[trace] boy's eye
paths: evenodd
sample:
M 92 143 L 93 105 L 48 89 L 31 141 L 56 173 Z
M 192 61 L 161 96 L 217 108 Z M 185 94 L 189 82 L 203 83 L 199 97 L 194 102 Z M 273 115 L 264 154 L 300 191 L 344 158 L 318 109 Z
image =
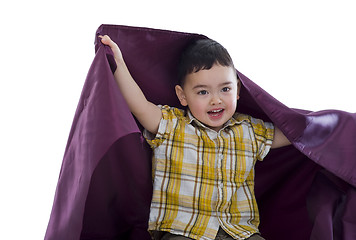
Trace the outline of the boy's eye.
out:
M 225 87 L 221 90 L 224 92 L 227 92 L 231 89 L 229 87 Z
M 202 90 L 197 93 L 200 95 L 205 95 L 209 93 L 205 90 Z

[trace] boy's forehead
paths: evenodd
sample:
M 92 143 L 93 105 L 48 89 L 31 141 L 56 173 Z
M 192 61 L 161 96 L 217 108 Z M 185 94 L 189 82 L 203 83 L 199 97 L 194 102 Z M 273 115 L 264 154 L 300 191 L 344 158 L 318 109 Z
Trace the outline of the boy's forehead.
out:
M 238 77 L 235 68 L 228 66 L 222 66 L 218 65 L 217 67 L 213 67 L 209 69 L 204 69 L 194 72 L 187 74 L 185 78 L 185 83 L 194 84 L 201 84 L 198 82 L 209 82 L 207 81 L 214 82 L 226 83 L 230 82 L 234 83 L 238 83 Z

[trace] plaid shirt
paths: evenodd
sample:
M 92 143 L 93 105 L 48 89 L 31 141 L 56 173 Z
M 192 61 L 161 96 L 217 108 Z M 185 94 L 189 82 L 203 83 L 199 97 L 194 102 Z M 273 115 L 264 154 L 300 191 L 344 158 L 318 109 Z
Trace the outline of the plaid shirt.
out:
M 163 106 L 162 111 L 163 116 L 156 136 L 152 136 L 145 130 L 145 137 L 154 151 L 153 164 L 153 175 L 154 183 L 149 226 L 149 230 L 165 231 L 195 239 L 214 239 L 220 226 L 231 236 L 237 239 L 245 239 L 258 231 L 259 217 L 257 205 L 254 194 L 254 164 L 265 157 L 271 147 L 274 131 L 273 125 L 250 116 L 236 113 L 224 126 L 219 132 L 209 129 L 193 117 L 190 112 L 186 112 L 180 109 Z

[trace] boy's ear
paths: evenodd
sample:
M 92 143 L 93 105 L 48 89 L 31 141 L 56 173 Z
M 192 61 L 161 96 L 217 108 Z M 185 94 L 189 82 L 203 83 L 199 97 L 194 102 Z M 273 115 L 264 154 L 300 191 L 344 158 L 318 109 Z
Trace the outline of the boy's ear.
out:
M 180 85 L 176 85 L 175 88 L 176 94 L 182 106 L 187 106 L 187 103 L 185 95 L 183 90 L 181 86 Z
M 241 82 L 238 78 L 237 80 L 237 100 L 239 100 L 240 96 L 240 92 L 241 88 L 242 84 L 241 86 Z

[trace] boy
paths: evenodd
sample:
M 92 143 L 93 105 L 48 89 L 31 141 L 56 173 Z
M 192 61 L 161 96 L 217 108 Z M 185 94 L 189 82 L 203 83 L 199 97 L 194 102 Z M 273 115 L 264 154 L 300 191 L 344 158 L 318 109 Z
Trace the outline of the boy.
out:
M 118 85 L 131 111 L 145 129 L 144 135 L 154 152 L 153 168 L 154 182 L 149 224 L 149 229 L 155 239 L 263 239 L 258 233 L 259 215 L 254 193 L 254 164 L 265 157 L 271 147 L 279 147 L 291 144 L 282 132 L 271 124 L 243 114 L 235 113 L 239 94 L 239 83 L 232 60 L 225 48 L 213 40 L 198 40 L 188 48 L 182 56 L 179 74 L 180 82 L 175 88 L 177 96 L 182 106 L 187 107 L 187 111 L 165 106 L 157 106 L 147 100 L 138 86 L 132 78 L 126 66 L 119 47 L 107 36 L 100 36 L 103 43 L 111 47 L 116 61 L 117 67 L 114 75 Z

